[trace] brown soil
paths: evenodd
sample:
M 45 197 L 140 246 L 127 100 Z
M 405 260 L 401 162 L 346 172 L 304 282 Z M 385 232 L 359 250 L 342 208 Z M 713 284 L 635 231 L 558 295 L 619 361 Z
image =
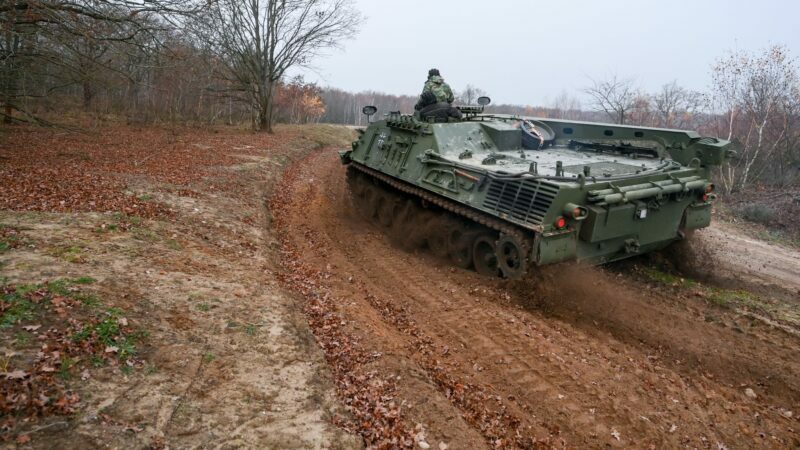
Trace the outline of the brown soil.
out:
M 91 277 L 98 281 L 84 287 L 108 308 L 117 308 L 148 336 L 137 347 L 138 367 L 93 366 L 87 357 L 77 362 L 65 388 L 81 398 L 67 415 L 19 416 L 14 429 L 3 431 L 1 447 L 37 448 L 360 448 L 361 440 L 333 424 L 349 417 L 335 396 L 332 379 L 294 295 L 279 286 L 276 278 L 278 251 L 265 202 L 286 165 L 325 143 L 347 143 L 351 133 L 330 127 L 281 127 L 275 136 L 225 129 L 214 132 L 197 130 L 119 127 L 96 134 L 68 135 L 58 144 L 59 132 L 33 128 L 14 129 L 2 149 L 8 161 L 1 166 L 4 196 L 0 213 L 5 248 L 0 253 L 0 279 L 7 284 L 40 283 L 62 278 Z M 12 353 L 20 349 L 20 337 L 26 337 L 25 322 L 0 330 L 3 370 L 15 371 L 23 361 Z M 153 204 L 168 209 L 169 215 L 131 214 L 132 205 Z M 69 155 L 79 151 L 87 157 L 67 165 L 53 152 Z M 81 171 L 91 171 L 99 182 L 79 188 Z M 41 156 L 34 165 L 24 157 L 31 152 Z M 70 181 L 44 176 L 51 169 Z M 37 183 L 26 188 L 25 179 Z
M 334 345 L 324 327 L 336 327 L 338 337 L 369 357 L 350 362 L 346 371 L 334 370 L 340 394 L 359 418 L 365 407 L 351 402 L 343 377 L 348 374 L 372 373 L 371 382 L 384 385 L 399 416 L 386 426 L 395 426 L 398 434 L 437 448 L 523 447 L 612 448 L 790 448 L 800 446 L 797 418 L 800 411 L 800 345 L 797 335 L 703 300 L 689 298 L 613 270 L 567 265 L 544 269 L 523 281 L 502 281 L 454 268 L 426 254 L 404 250 L 390 240 L 388 234 L 353 211 L 345 181 L 345 171 L 333 151 L 313 154 L 289 170 L 275 210 L 283 237 L 287 283 L 306 296 L 318 317 L 336 317 L 326 324 L 311 323 L 330 363 L 338 361 L 338 342 Z M 369 443 L 387 443 L 378 436 L 371 438 L 362 431 Z M 797 272 L 790 268 L 789 279 L 797 283 Z M 789 254 L 786 265 L 798 260 L 796 254 Z M 779 275 L 771 271 L 764 276 L 776 281 Z M 370 405 L 381 407 L 380 398 Z

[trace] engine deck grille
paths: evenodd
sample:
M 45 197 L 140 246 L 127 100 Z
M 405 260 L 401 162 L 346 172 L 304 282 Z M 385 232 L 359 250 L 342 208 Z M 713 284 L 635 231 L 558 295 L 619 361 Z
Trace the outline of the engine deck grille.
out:
M 518 180 L 502 180 L 492 179 L 489 185 L 487 195 L 483 203 L 483 207 L 501 216 L 506 217 L 521 224 L 540 225 L 558 192 L 559 186 L 544 183 L 539 180 L 530 179 Z

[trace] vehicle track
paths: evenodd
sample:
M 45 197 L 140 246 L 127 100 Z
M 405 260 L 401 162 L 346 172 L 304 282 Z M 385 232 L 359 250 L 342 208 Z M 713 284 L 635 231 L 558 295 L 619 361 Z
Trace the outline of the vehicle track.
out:
M 424 410 L 427 402 L 439 405 L 437 415 L 461 416 L 490 447 L 495 441 L 475 417 L 474 403 L 454 401 L 450 385 L 440 381 L 440 366 L 461 383 L 491 393 L 490 401 L 521 424 L 514 429 L 550 446 L 659 448 L 685 446 L 704 448 L 785 448 L 799 445 L 797 414 L 800 410 L 800 353 L 797 338 L 763 326 L 737 331 L 703 320 L 702 312 L 598 269 L 569 266 L 547 270 L 525 281 L 496 280 L 451 267 L 427 255 L 402 250 L 378 227 L 353 212 L 345 181 L 345 172 L 334 152 L 321 152 L 301 162 L 299 182 L 289 189 L 302 193 L 286 212 L 289 235 L 306 263 L 330 274 L 324 283 L 340 298 L 352 300 L 351 307 L 342 308 L 355 334 L 374 351 L 395 356 L 376 360 L 377 369 L 396 372 L 399 360 L 413 364 L 398 381 L 410 423 L 424 422 L 430 441 L 473 445 L 476 441 L 452 435 L 447 425 L 457 419 L 437 420 Z M 424 394 L 438 399 L 415 397 L 415 389 L 402 389 L 410 381 L 431 385 Z M 313 230 L 315 238 L 312 245 L 299 230 Z M 756 399 L 744 395 L 747 388 L 758 394 Z M 394 328 L 399 334 L 382 330 Z

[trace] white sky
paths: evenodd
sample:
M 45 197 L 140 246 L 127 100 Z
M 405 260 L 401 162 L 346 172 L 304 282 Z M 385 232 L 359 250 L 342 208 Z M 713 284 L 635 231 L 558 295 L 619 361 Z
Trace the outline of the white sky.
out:
M 418 95 L 430 67 L 438 67 L 447 82 L 457 91 L 470 83 L 487 91 L 495 103 L 545 105 L 563 91 L 582 98 L 581 89 L 590 84 L 589 77 L 600 79 L 615 73 L 623 78 L 633 78 L 639 87 L 652 91 L 673 80 L 688 88 L 703 90 L 709 86 L 711 63 L 730 49 L 758 50 L 773 44 L 785 44 L 794 57 L 800 57 L 800 0 L 677 0 L 667 1 L 645 0 L 394 0 L 354 0 L 366 19 L 358 36 L 314 63 L 318 71 L 305 73 L 307 80 L 352 91 L 372 90 L 395 94 Z

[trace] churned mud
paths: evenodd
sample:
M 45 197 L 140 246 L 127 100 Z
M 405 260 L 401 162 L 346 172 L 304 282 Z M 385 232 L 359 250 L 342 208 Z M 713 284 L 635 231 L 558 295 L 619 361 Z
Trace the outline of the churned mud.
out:
M 489 278 L 453 266 L 408 243 L 428 221 L 401 221 L 405 229 L 365 218 L 351 202 L 344 169 L 333 151 L 317 152 L 288 169 L 278 196 L 272 201 L 284 257 L 284 282 L 306 298 L 305 310 L 335 376 L 338 393 L 359 424 L 348 425 L 372 445 L 443 448 L 792 448 L 800 445 L 797 418 L 800 408 L 800 341 L 791 322 L 773 323 L 752 308 L 726 299 L 752 298 L 709 280 L 708 285 L 658 271 L 643 260 L 602 268 L 567 265 L 545 268 L 518 282 Z M 779 301 L 791 301 L 790 287 L 798 282 L 797 254 L 788 251 L 780 260 L 771 256 L 774 252 L 726 235 L 725 229 L 713 229 L 699 238 L 714 242 L 707 256 L 731 272 L 753 278 L 753 282 L 779 285 Z

